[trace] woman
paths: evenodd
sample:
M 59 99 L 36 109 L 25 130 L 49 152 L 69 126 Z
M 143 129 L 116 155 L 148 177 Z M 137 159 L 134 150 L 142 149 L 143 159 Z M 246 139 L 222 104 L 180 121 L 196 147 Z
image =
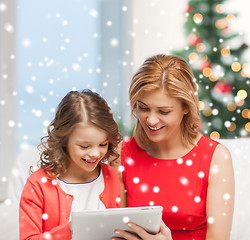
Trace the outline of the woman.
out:
M 163 239 L 186 240 L 224 240 L 229 239 L 232 220 L 234 200 L 234 176 L 231 156 L 229 151 L 226 147 L 198 132 L 200 119 L 198 103 L 197 86 L 193 73 L 187 63 L 180 57 L 162 54 L 151 57 L 145 61 L 134 76 L 130 86 L 129 94 L 132 111 L 137 120 L 134 137 L 129 138 L 123 142 L 121 152 L 121 162 L 122 168 L 119 168 L 119 161 L 112 162 L 120 174 L 121 185 L 124 190 L 121 201 L 121 206 L 133 207 L 147 205 L 163 205 L 163 222 L 159 234 L 154 236 L 147 233 L 140 227 L 132 223 L 131 227 L 140 237 L 135 236 L 122 230 L 116 230 L 116 234 L 127 239 Z

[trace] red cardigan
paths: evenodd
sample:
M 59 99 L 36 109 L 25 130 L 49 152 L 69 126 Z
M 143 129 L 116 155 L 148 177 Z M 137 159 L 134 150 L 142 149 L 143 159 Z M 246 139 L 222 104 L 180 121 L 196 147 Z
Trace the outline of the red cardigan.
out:
M 57 239 L 64 240 L 68 240 L 72 238 L 72 234 L 70 228 L 70 224 L 69 220 L 71 212 L 71 208 L 73 200 L 73 196 L 65 193 L 58 185 L 56 179 L 49 178 L 42 168 L 30 175 L 24 187 L 20 201 L 19 216 L 19 222 L 20 240 L 28 239 L 33 240 L 43 240 L 49 239 L 53 240 Z M 104 204 L 106 208 L 115 208 L 119 207 L 119 201 L 116 199 L 120 197 L 120 183 L 118 175 L 115 169 L 106 164 L 100 164 L 104 179 L 104 191 L 99 195 L 100 199 Z

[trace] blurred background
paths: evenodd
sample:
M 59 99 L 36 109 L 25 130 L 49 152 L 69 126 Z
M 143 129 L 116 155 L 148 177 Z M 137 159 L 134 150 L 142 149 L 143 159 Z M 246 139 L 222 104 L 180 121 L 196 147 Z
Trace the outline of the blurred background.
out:
M 250 2 L 246 0 L 181 0 L 175 1 L 167 0 L 31 0 L 0 0 L 0 151 L 0 201 L 5 201 L 10 171 L 17 157 L 30 146 L 37 146 L 46 132 L 47 126 L 53 118 L 57 105 L 65 94 L 71 90 L 78 90 L 89 88 L 101 94 L 108 102 L 124 136 L 131 134 L 133 126 L 128 99 L 128 88 L 131 78 L 137 69 L 147 57 L 159 53 L 176 54 L 185 58 L 193 69 L 199 89 L 200 105 L 202 119 L 201 132 L 213 138 L 239 138 L 249 136 L 250 128 L 250 82 L 250 56 L 248 47 L 250 43 Z

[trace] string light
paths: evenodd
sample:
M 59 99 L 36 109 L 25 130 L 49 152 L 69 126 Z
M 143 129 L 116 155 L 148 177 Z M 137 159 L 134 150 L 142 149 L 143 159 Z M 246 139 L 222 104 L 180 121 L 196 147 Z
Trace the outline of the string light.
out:
M 224 28 L 228 27 L 227 23 L 225 19 L 220 19 L 216 21 L 215 26 L 219 29 L 226 29 Z
M 199 110 L 202 111 L 204 109 L 205 105 L 203 101 L 199 101 Z
M 206 45 L 203 43 L 198 43 L 196 46 L 197 51 L 200 52 L 204 52 L 206 49 Z
M 222 14 L 224 11 L 224 6 L 221 4 L 217 4 L 215 10 L 216 8 L 216 12 L 219 12 L 217 13 Z
M 225 57 L 230 55 L 230 49 L 227 48 L 223 48 L 221 51 L 221 55 Z
M 237 97 L 238 95 L 239 99 L 243 100 L 246 99 L 247 95 L 247 92 L 246 91 L 242 89 L 243 90 L 239 90 L 237 93 Z
M 242 67 L 241 75 L 244 77 L 249 77 L 250 79 L 250 63 L 244 63 Z
M 234 122 L 230 122 L 230 126 L 226 128 L 229 129 L 227 130 L 231 132 L 235 131 L 236 128 L 236 124 Z
M 249 113 L 249 109 L 245 109 L 243 110 L 242 110 L 241 114 L 243 118 L 248 118 Z
M 238 100 L 240 101 L 236 101 L 236 105 L 238 106 L 242 106 L 244 104 L 244 100 Z
M 220 136 L 219 132 L 215 131 L 213 131 L 212 133 L 211 131 L 210 138 L 215 139 L 219 139 L 220 137 Z
M 226 20 L 230 23 L 234 22 L 235 20 L 235 16 L 233 14 L 229 14 L 228 16 L 227 14 Z
M 203 20 L 203 18 L 202 14 L 198 13 L 196 13 L 195 15 L 194 13 L 193 19 L 196 24 L 200 24 Z
M 236 104 L 235 103 L 231 103 L 227 105 L 227 109 L 230 111 L 235 111 L 236 109 Z
M 212 112 L 212 109 L 209 107 L 205 108 L 203 111 L 203 115 L 207 117 L 211 116 Z
M 210 77 L 212 74 L 212 69 L 209 67 L 207 67 L 203 69 L 203 75 L 206 77 Z
M 209 78 L 210 81 L 214 82 L 218 80 L 218 75 L 214 73 L 212 73 L 212 74 Z
M 241 67 L 241 64 L 238 62 L 234 62 L 233 64 L 232 62 L 231 69 L 235 72 L 236 72 L 240 71 Z
M 249 122 L 245 125 L 245 129 L 249 132 L 250 132 L 250 122 Z
M 198 54 L 194 52 L 192 52 L 188 55 L 190 56 L 188 57 L 190 61 L 194 61 L 198 59 Z

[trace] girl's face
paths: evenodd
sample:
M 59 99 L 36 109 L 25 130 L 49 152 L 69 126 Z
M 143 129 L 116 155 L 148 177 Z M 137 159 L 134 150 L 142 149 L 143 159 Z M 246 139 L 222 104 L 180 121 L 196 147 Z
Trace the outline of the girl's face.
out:
M 67 145 L 67 149 L 70 160 L 67 171 L 67 176 L 70 172 L 73 178 L 85 181 L 90 181 L 94 179 L 98 176 L 99 172 L 97 166 L 106 154 L 108 150 L 109 142 L 108 137 L 105 131 L 93 125 L 82 122 L 76 126 L 70 135 L 68 141 Z
M 183 108 L 182 103 L 177 99 L 172 97 L 162 90 L 160 89 L 149 92 L 143 92 L 139 97 L 137 101 L 137 114 L 139 121 L 148 137 L 150 141 L 155 143 L 162 142 L 166 140 L 170 140 L 181 136 L 181 123 L 184 115 L 188 113 L 188 110 Z

